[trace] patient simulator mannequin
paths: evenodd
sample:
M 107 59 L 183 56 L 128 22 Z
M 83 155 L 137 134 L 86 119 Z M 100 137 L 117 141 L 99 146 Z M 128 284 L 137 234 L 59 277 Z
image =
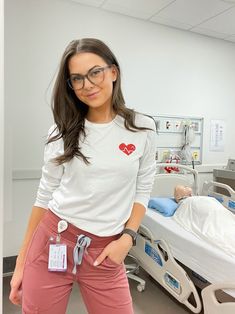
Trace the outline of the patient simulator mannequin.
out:
M 179 203 L 179 202 L 187 197 L 192 196 L 193 192 L 192 193 L 192 188 L 188 186 L 181 185 L 177 185 L 174 190 L 174 197 L 176 202 Z
M 173 217 L 173 219 L 188 231 L 212 244 L 213 246 L 217 246 L 231 256 L 235 258 L 235 247 L 234 243 L 235 233 L 235 215 L 221 204 L 218 200 L 213 197 L 205 196 L 194 196 L 191 188 L 187 186 L 178 185 L 175 187 L 174 194 L 175 200 L 179 205 Z

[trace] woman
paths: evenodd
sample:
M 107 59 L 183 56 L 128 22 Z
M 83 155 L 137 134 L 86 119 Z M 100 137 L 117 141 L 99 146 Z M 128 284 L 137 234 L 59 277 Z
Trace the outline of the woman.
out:
M 55 123 L 50 130 L 44 156 L 44 164 L 36 201 L 33 208 L 25 238 L 19 254 L 11 284 L 10 300 L 15 304 L 20 304 L 22 291 L 22 313 L 65 314 L 73 282 L 78 282 L 83 299 L 90 314 L 133 314 L 132 303 L 123 261 L 135 241 L 137 230 L 145 213 L 155 173 L 155 125 L 153 120 L 130 109 L 126 108 L 121 89 L 120 67 L 114 55 L 102 41 L 90 38 L 71 41 L 63 54 L 53 94 L 53 114 Z

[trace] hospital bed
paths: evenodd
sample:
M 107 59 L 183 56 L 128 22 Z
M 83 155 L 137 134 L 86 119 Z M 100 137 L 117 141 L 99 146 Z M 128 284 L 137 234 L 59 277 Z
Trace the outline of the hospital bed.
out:
M 148 208 L 146 214 L 140 227 L 137 239 L 137 245 L 131 249 L 131 254 L 138 259 L 141 267 L 148 273 L 173 296 L 195 313 L 200 313 L 202 306 L 201 297 L 196 289 L 195 284 L 201 288 L 205 287 L 211 283 L 221 283 L 228 282 L 235 279 L 235 259 L 212 245 L 190 233 L 184 229 L 171 217 L 164 217 L 160 213 Z M 197 171 L 186 166 L 177 164 L 180 171 L 179 173 L 160 173 L 162 168 L 172 166 L 169 164 L 159 164 L 152 192 L 152 196 L 173 197 L 174 188 L 177 184 L 181 184 L 191 186 L 195 194 L 198 195 L 198 176 Z M 226 207 L 230 210 L 235 212 L 235 192 L 228 186 L 224 184 L 215 182 L 204 183 L 202 195 L 214 196 Z M 229 192 L 230 196 L 225 196 L 216 192 L 215 185 L 225 189 Z M 235 296 L 235 290 L 225 290 L 232 300 Z
M 217 284 L 212 284 L 208 286 L 202 290 L 202 296 L 204 308 L 204 314 L 222 314 L 220 313 L 227 314 L 234 314 L 235 312 L 235 303 L 233 302 L 227 302 L 223 303 L 219 302 L 218 301 L 216 297 L 216 291 L 219 289 L 229 289 L 227 288 L 235 289 L 235 282 L 227 282 L 229 283 Z

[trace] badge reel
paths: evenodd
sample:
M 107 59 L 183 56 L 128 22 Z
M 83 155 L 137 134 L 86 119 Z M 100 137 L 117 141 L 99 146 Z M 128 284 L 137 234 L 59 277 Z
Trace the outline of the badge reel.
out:
M 68 229 L 68 222 L 64 220 L 60 220 L 58 223 L 57 230 L 56 243 L 54 244 L 50 244 L 49 249 L 48 270 L 50 271 L 54 271 L 65 272 L 67 269 L 67 245 L 62 243 L 60 243 L 61 237 L 61 233 Z

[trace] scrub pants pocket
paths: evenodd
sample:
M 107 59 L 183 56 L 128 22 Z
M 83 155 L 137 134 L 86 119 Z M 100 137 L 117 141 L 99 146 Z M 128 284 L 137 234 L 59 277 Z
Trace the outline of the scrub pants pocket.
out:
M 48 256 L 50 239 L 51 234 L 47 231 L 46 231 L 44 226 L 40 223 L 35 231 L 28 249 L 25 266 L 26 267 L 31 264 L 34 263 L 41 257 L 42 258 L 45 254 L 44 259 Z
M 48 271 L 48 266 L 49 244 L 55 242 L 51 238 L 52 236 L 55 240 L 56 235 L 52 231 L 47 229 L 44 225 L 40 223 L 37 228 L 33 236 L 28 250 L 24 269 L 22 285 L 22 314 L 65 314 L 68 302 L 69 296 L 72 290 L 73 280 L 72 276 L 66 272 L 52 272 Z

